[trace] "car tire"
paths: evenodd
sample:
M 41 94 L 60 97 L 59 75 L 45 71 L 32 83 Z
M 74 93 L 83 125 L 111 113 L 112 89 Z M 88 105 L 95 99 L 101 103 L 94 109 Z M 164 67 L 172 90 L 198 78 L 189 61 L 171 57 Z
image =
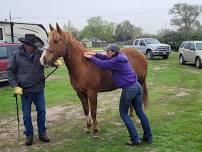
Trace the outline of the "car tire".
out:
M 152 51 L 147 51 L 146 54 L 146 58 L 149 60 L 153 59 L 153 56 Z
M 168 59 L 169 55 L 165 55 L 161 57 L 164 59 Z
M 179 62 L 182 66 L 183 64 L 184 66 L 185 62 L 183 55 L 180 55 L 179 58 Z
M 202 67 L 201 59 L 198 57 L 197 56 L 195 63 L 196 68 L 198 69 Z

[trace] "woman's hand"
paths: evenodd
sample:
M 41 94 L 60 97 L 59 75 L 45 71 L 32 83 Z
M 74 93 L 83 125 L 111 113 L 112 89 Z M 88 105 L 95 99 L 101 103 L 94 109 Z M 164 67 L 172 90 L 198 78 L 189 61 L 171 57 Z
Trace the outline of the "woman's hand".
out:
M 91 51 L 87 51 L 85 52 L 83 53 L 85 54 L 89 54 L 87 55 L 95 56 L 96 54 L 96 52 Z
M 84 52 L 84 57 L 88 58 L 92 58 L 94 55 L 92 55 L 86 52 Z

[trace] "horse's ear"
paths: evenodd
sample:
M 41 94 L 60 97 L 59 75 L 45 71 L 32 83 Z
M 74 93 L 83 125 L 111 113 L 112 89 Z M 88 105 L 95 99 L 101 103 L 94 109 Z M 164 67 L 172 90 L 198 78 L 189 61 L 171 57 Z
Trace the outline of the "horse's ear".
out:
M 54 29 L 51 24 L 49 24 L 50 30 L 51 31 L 55 30 Z
M 56 24 L 56 28 L 58 32 L 58 33 L 62 33 L 62 30 L 59 26 L 57 22 Z

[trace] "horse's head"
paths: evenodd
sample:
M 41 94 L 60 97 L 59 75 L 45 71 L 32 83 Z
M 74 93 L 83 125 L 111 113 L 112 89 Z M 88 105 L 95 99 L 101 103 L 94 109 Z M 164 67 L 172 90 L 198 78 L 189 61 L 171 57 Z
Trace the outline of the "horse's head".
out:
M 46 65 L 53 66 L 53 64 L 59 57 L 63 57 L 65 54 L 67 50 L 66 36 L 65 35 L 64 31 L 60 28 L 58 24 L 56 24 L 56 29 L 55 29 L 50 25 L 49 24 L 51 33 L 50 31 L 49 36 L 48 43 L 49 44 L 45 47 L 40 59 L 40 61 L 42 65 Z

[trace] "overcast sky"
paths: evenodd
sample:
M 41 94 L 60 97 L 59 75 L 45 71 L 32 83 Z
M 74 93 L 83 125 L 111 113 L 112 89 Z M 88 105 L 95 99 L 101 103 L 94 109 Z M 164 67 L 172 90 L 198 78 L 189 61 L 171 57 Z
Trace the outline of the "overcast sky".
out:
M 170 19 L 172 16 L 168 14 L 169 9 L 173 7 L 174 4 L 179 3 L 184 3 L 202 5 L 202 0 L 139 0 L 31 0 L 1 0 L 0 11 L 0 20 L 9 19 L 9 8 L 11 11 L 13 21 L 19 22 L 23 22 L 42 23 L 47 29 L 49 23 L 54 24 L 57 22 L 62 26 L 69 21 L 71 21 L 72 25 L 79 29 L 81 29 L 88 24 L 86 22 L 90 17 L 101 16 L 105 20 L 112 22 L 119 23 L 125 20 L 129 20 L 133 25 L 138 26 L 142 28 L 144 32 L 156 34 L 160 30 L 163 28 L 171 28 L 170 23 Z M 198 18 L 202 25 L 202 15 Z

